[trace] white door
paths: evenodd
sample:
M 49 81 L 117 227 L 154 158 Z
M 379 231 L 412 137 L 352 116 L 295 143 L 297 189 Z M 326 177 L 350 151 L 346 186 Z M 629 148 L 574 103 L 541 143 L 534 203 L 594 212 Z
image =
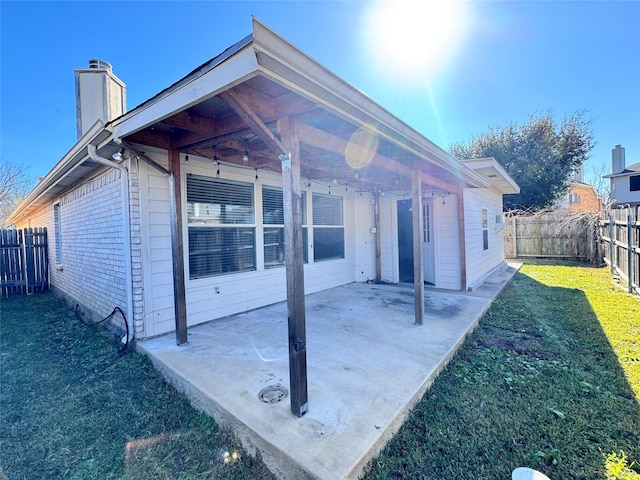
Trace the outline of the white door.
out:
M 435 284 L 435 265 L 434 244 L 433 237 L 434 233 L 433 226 L 433 201 L 430 199 L 423 199 L 423 221 L 422 244 L 423 265 L 424 273 L 424 281 L 428 283 Z

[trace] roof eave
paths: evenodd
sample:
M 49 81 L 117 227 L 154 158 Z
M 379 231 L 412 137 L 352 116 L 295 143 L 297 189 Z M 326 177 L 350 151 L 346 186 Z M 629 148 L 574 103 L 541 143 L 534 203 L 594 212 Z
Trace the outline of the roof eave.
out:
M 98 120 L 73 146 L 35 187 L 27 196 L 13 211 L 7 219 L 7 223 L 17 223 L 26 213 L 36 210 L 41 207 L 44 200 L 47 194 L 57 183 L 85 160 L 87 156 L 87 145 L 91 144 L 98 145 L 108 138 L 111 133 L 109 129 L 105 129 L 102 121 Z
M 358 124 L 364 125 L 380 136 L 418 157 L 437 166 L 454 172 L 462 181 L 470 186 L 488 187 L 489 183 L 485 178 L 470 169 L 461 162 L 376 103 L 360 91 L 337 76 L 253 17 L 253 46 L 261 73 L 277 81 L 293 91 Z
M 490 168 L 494 169 L 496 173 L 507 185 L 506 187 L 501 187 L 496 184 L 496 182 L 492 182 L 488 178 L 487 181 L 491 182 L 491 186 L 497 188 L 504 194 L 516 194 L 520 193 L 520 187 L 510 175 L 506 171 L 495 158 L 491 157 L 483 157 L 485 158 L 469 159 L 462 160 L 466 165 L 475 170 L 482 168 Z

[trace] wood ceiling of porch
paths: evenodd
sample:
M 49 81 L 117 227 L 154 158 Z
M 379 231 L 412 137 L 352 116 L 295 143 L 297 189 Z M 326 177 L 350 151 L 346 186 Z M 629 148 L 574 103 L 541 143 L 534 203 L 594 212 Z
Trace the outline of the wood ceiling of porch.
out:
M 126 137 L 127 142 L 145 144 L 194 156 L 200 156 L 212 159 L 216 154 L 221 162 L 242 165 L 247 167 L 280 171 L 280 161 L 277 152 L 268 147 L 264 140 L 264 136 L 253 130 L 236 109 L 222 99 L 228 91 L 242 100 L 244 104 L 277 139 L 278 135 L 276 125 L 279 118 L 291 117 L 297 119 L 300 145 L 301 176 L 319 182 L 341 185 L 368 191 L 385 191 L 410 192 L 411 176 L 419 163 L 425 189 L 434 188 L 456 192 L 464 185 L 453 173 L 427 162 L 418 160 L 416 156 L 385 139 L 362 133 L 368 131 L 365 125 L 357 125 L 342 118 L 263 76 L 257 75 L 221 94 L 203 101 Z M 242 162 L 245 149 L 249 152 L 249 162 Z M 372 145 L 372 148 L 364 148 L 364 144 Z

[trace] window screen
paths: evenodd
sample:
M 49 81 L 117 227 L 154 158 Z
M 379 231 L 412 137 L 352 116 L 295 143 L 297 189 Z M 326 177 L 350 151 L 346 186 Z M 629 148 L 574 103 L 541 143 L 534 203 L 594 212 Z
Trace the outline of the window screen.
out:
M 282 189 L 274 187 L 263 186 L 262 195 L 262 206 L 264 230 L 264 262 L 265 268 L 284 264 L 285 247 L 284 232 L 284 220 L 283 193 Z M 308 261 L 307 244 L 306 211 L 306 192 L 302 190 L 300 209 L 303 227 L 302 238 L 303 259 L 305 263 Z
M 255 270 L 255 235 L 253 195 L 253 184 L 228 181 L 210 177 L 191 175 L 187 176 L 187 206 L 189 249 L 189 270 L 191 279 L 242 271 Z
M 313 221 L 313 239 L 314 261 L 320 261 L 334 259 L 344 258 L 344 234 L 343 211 L 343 202 L 342 197 L 314 193 L 312 199 Z

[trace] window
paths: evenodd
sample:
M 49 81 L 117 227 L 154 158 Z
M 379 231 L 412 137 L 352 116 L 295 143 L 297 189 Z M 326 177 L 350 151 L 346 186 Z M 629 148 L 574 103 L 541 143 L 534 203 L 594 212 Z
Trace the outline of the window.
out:
M 430 241 L 430 205 L 424 202 L 423 207 L 423 243 L 429 243 Z
M 60 264 L 62 261 L 62 245 L 61 226 L 60 205 L 58 204 L 53 205 L 54 211 L 54 230 L 56 246 L 56 262 Z
M 190 279 L 243 271 L 255 270 L 255 223 L 253 189 L 253 184 L 249 183 L 236 182 L 209 177 L 194 175 L 187 175 L 187 206 Z
M 489 247 L 488 242 L 488 211 L 486 208 L 482 208 L 482 230 L 483 246 L 483 250 L 487 251 Z
M 634 175 L 629 177 L 629 190 L 632 191 L 640 191 L 640 175 Z
M 284 221 L 283 192 L 281 188 L 263 186 L 262 191 L 262 206 L 264 230 L 264 264 L 265 268 L 282 265 L 284 264 L 285 249 L 284 230 Z M 308 262 L 306 216 L 306 192 L 302 191 L 300 208 L 302 227 L 302 239 L 303 259 L 306 264 Z
M 334 259 L 344 258 L 344 234 L 343 211 L 343 204 L 342 197 L 314 193 L 312 199 L 313 221 L 314 228 L 313 229 L 314 261 L 320 261 Z
M 569 203 L 571 204 L 575 204 L 579 203 L 579 196 L 575 193 L 571 193 L 569 196 Z

